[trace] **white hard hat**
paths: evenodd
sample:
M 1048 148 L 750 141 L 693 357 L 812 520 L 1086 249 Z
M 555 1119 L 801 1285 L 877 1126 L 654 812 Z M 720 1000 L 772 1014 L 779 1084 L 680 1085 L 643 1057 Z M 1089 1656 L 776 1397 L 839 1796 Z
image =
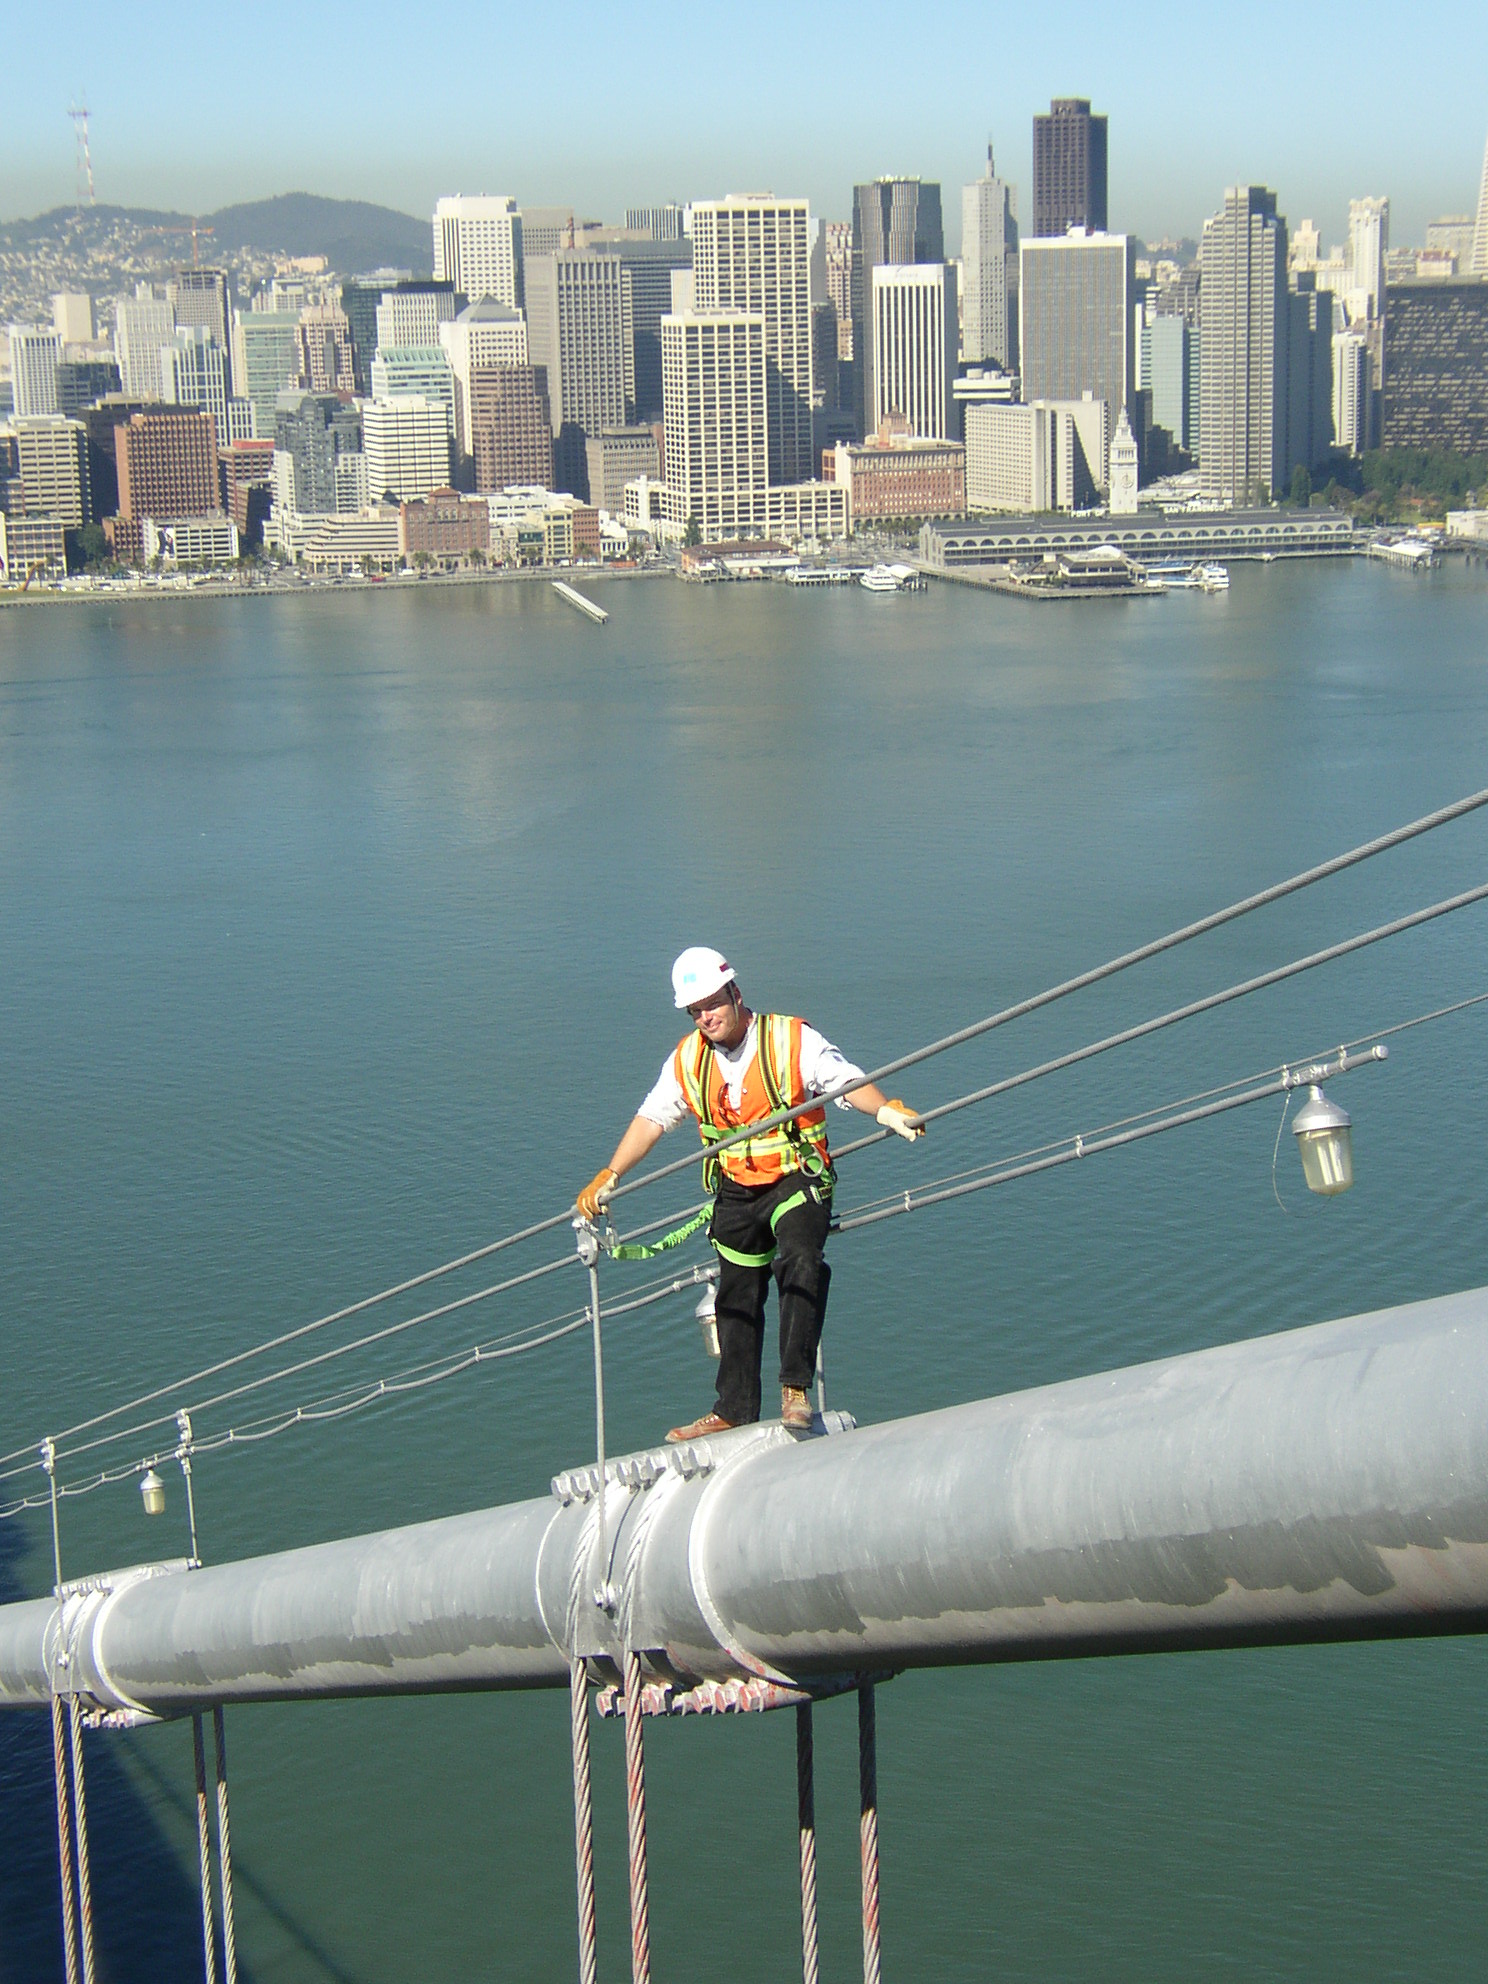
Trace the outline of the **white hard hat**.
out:
M 736 982 L 734 970 L 720 951 L 696 945 L 685 950 L 678 956 L 672 968 L 672 981 L 677 1009 L 682 1010 L 711 998 L 726 985 Z

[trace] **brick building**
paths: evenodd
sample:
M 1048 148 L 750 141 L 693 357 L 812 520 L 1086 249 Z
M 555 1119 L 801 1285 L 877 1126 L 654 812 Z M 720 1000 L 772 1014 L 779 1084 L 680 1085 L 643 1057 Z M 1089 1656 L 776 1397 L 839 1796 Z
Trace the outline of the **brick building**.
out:
M 423 498 L 401 504 L 399 515 L 399 547 L 405 561 L 422 554 L 443 565 L 461 562 L 473 552 L 489 553 L 491 541 L 489 507 L 483 498 L 463 496 L 449 488 L 436 490 Z
M 965 448 L 960 443 L 893 436 L 858 445 L 841 443 L 823 454 L 823 480 L 846 487 L 853 526 L 878 520 L 959 516 L 965 512 Z
M 161 520 L 221 514 L 221 473 L 213 417 L 202 409 L 164 408 L 136 414 L 114 429 L 118 487 L 118 514 L 104 523 L 116 556 L 126 562 L 139 562 L 143 555 L 142 521 L 146 516 Z
M 220 453 L 224 505 L 242 537 L 250 542 L 258 542 L 271 506 L 275 442 L 271 439 L 238 440 Z

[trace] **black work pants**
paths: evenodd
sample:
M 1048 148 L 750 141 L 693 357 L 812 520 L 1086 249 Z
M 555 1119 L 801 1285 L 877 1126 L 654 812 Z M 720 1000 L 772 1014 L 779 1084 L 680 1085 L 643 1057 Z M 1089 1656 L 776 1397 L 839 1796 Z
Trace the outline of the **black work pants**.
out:
M 748 1187 L 725 1178 L 717 1191 L 709 1232 L 721 1264 L 715 1311 L 720 1351 L 716 1410 L 734 1425 L 756 1422 L 761 1415 L 761 1372 L 766 1297 L 772 1272 L 779 1293 L 781 1385 L 806 1390 L 812 1385 L 830 1275 L 822 1254 L 830 1223 L 830 1193 L 797 1170 L 766 1186 Z

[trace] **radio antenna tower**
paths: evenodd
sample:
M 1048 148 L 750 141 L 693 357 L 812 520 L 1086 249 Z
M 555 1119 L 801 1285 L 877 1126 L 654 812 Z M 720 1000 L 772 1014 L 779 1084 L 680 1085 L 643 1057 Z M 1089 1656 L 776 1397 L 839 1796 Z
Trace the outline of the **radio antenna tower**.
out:
M 96 199 L 89 141 L 89 113 L 85 97 L 81 104 L 73 103 L 68 113 L 74 124 L 76 137 L 76 158 L 78 202 L 81 206 L 85 187 L 88 204 L 96 204 Z

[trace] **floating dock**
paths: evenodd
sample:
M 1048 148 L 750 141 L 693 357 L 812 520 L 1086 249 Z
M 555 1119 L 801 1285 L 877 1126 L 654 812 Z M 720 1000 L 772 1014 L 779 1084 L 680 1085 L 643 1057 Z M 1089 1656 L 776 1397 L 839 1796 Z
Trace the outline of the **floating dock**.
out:
M 574 587 L 564 582 L 555 580 L 552 588 L 566 601 L 576 607 L 597 623 L 604 624 L 609 617 L 607 611 L 601 607 Z

